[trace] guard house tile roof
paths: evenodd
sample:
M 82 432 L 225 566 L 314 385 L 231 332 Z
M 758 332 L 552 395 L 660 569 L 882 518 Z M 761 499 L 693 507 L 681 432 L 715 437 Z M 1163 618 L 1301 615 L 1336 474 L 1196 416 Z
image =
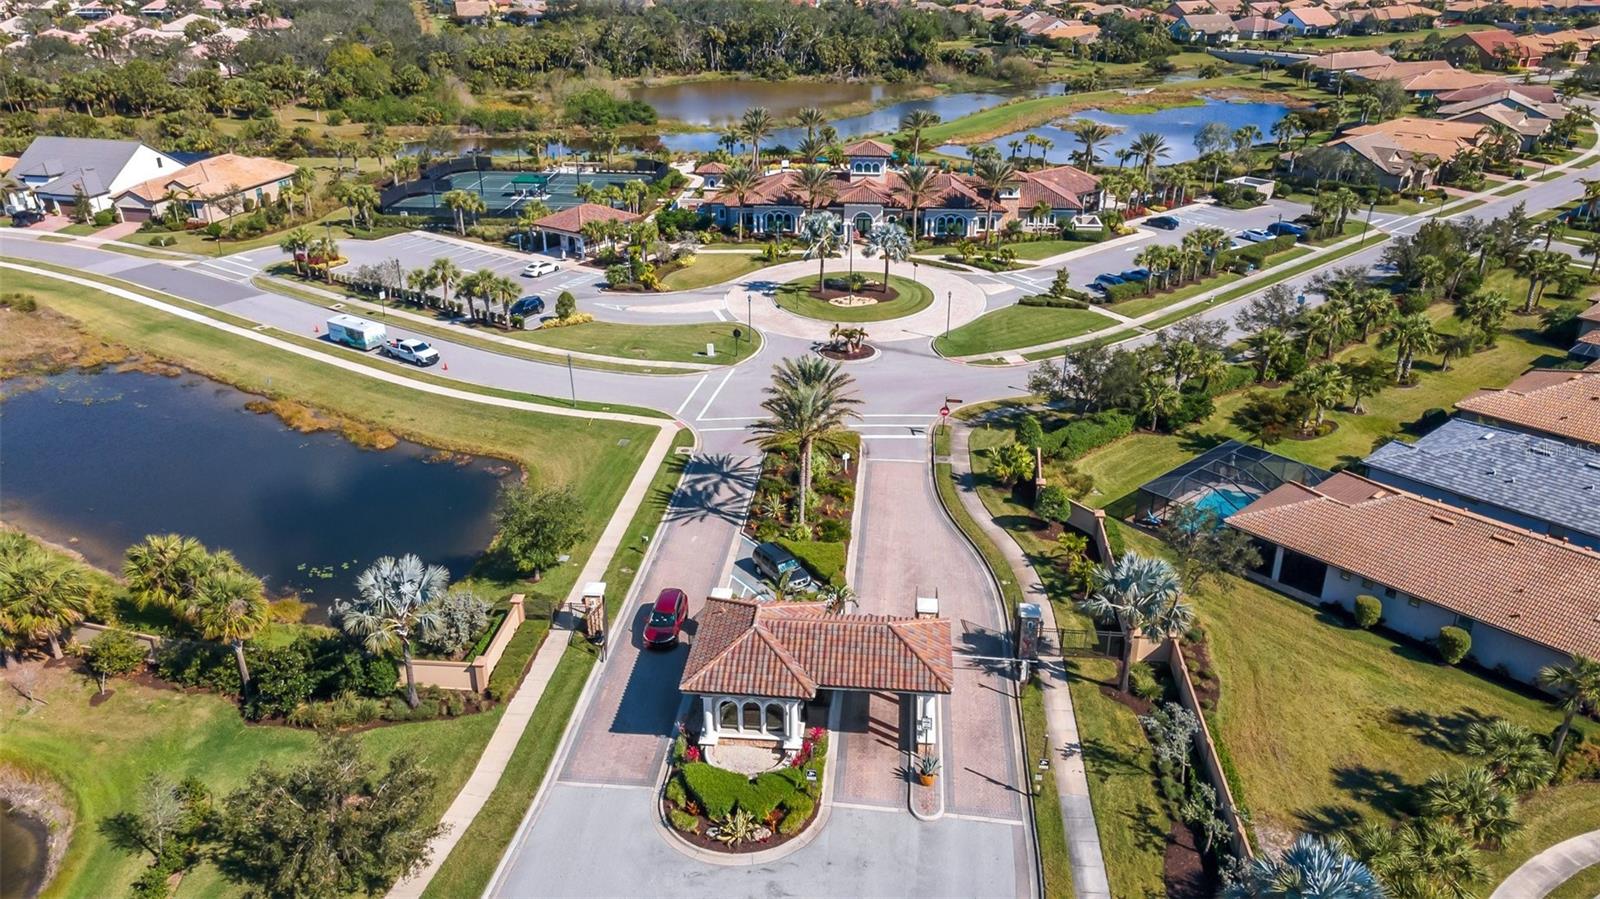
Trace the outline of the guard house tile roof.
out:
M 1600 376 L 1593 373 L 1551 370 L 1533 370 L 1504 389 L 1482 391 L 1457 402 L 1456 409 L 1523 429 L 1536 431 L 1572 441 L 1600 446 Z
M 819 688 L 931 693 L 950 693 L 953 682 L 953 658 L 949 620 L 901 618 L 871 615 L 829 615 L 820 604 L 709 598 L 696 618 L 696 632 L 679 686 L 685 692 L 811 699 Z
M 1600 452 L 1522 432 L 1512 431 L 1461 419 L 1453 419 L 1414 443 L 1390 442 L 1366 458 L 1367 467 L 1394 474 L 1422 484 L 1591 535 L 1600 536 Z
M 642 217 L 628 211 L 593 203 L 583 203 L 556 212 L 539 219 L 533 223 L 533 227 L 575 234 L 579 233 L 584 225 L 592 221 L 607 222 L 613 221 L 630 222 L 637 220 Z
M 1600 655 L 1600 554 L 1341 472 L 1314 489 L 1291 483 L 1280 487 L 1228 519 L 1228 524 L 1245 532 L 1560 652 Z

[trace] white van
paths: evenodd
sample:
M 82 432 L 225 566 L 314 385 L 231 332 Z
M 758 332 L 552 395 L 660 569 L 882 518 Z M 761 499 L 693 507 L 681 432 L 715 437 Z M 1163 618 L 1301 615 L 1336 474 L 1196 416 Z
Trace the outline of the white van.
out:
M 328 336 L 331 341 L 349 346 L 364 351 L 369 351 L 383 345 L 386 340 L 386 328 L 381 324 L 372 322 L 347 314 L 341 314 L 329 318 L 326 323 Z

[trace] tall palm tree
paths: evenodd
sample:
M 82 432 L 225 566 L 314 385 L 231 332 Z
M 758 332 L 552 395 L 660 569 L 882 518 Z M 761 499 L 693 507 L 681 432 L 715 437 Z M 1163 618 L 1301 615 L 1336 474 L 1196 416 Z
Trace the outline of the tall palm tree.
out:
M 186 616 L 206 639 L 226 643 L 233 652 L 241 679 L 241 696 L 248 690 L 250 676 L 244 650 L 245 642 L 260 633 L 270 622 L 269 605 L 263 594 L 263 583 L 227 556 L 214 562 L 198 580 L 186 609 Z
M 287 232 L 278 244 L 281 251 L 293 258 L 294 266 L 297 274 L 305 275 L 305 255 L 316 236 L 308 227 L 298 226 Z
M 1387 895 L 1377 877 L 1367 865 L 1345 853 L 1338 846 L 1308 834 L 1302 834 L 1280 857 L 1260 856 L 1248 868 L 1245 876 L 1231 883 L 1222 893 L 1224 899 L 1385 899 Z
M 974 173 L 987 192 L 991 210 L 1001 209 L 1000 198 L 1005 186 L 1016 176 L 1016 168 L 1012 163 L 1001 160 L 984 159 L 975 164 Z M 987 239 L 992 241 L 998 235 L 998 230 L 993 225 L 995 219 L 991 218 L 987 232 Z
M 1096 618 L 1117 621 L 1125 635 L 1118 689 L 1126 693 L 1128 688 L 1133 637 L 1138 633 L 1156 641 L 1186 630 L 1193 623 L 1194 609 L 1183 599 L 1178 574 L 1166 560 L 1126 552 L 1109 565 L 1097 568 L 1092 576 L 1090 592 L 1079 604 L 1084 612 Z
M 1074 155 L 1084 169 L 1091 169 L 1098 163 L 1099 147 L 1114 134 L 1113 129 L 1102 123 L 1090 121 L 1079 121 L 1072 129 L 1072 133 L 1080 145 L 1080 150 Z
M 868 258 L 881 253 L 885 262 L 883 288 L 886 295 L 889 288 L 889 271 L 891 262 L 904 262 L 912 253 L 913 243 L 902 227 L 894 223 L 884 223 L 873 227 L 866 237 L 864 253 Z
M 920 234 L 918 212 L 935 193 L 934 179 L 937 173 L 933 168 L 919 164 L 913 164 L 901 172 L 897 191 L 904 199 L 911 215 L 911 232 L 914 237 Z
M 920 158 L 922 136 L 924 131 L 937 125 L 942 121 L 941 117 L 930 110 L 918 109 L 907 113 L 901 120 L 900 125 L 901 131 L 910 132 L 913 162 Z
M 805 254 L 807 258 L 816 258 L 819 262 L 818 290 L 824 287 L 826 259 L 837 249 L 840 239 L 840 218 L 831 212 L 814 212 L 803 216 L 799 226 L 800 235 L 807 243 Z
M 1379 347 L 1394 347 L 1396 351 L 1396 381 L 1402 384 L 1408 383 L 1416 354 L 1434 351 L 1438 344 L 1438 336 L 1426 314 L 1420 312 L 1397 317 L 1380 337 Z
M 1313 419 L 1305 424 L 1319 426 L 1324 422 L 1326 409 L 1336 405 L 1349 390 L 1349 379 L 1337 363 L 1323 362 L 1308 368 L 1296 375 L 1291 383 L 1289 394 L 1303 398 L 1312 405 Z
M 1549 780 L 1553 773 L 1551 759 L 1543 747 L 1541 738 L 1525 726 L 1502 719 L 1495 719 L 1487 723 L 1477 722 L 1468 726 L 1463 743 L 1466 753 L 1481 760 L 1496 780 L 1512 791 L 1519 793 L 1541 786 Z
M 401 653 L 406 677 L 408 706 L 415 708 L 418 704 L 412 653 L 414 639 L 429 635 L 440 626 L 439 603 L 448 592 L 450 575 L 442 565 L 426 566 L 414 553 L 397 558 L 385 556 L 378 559 L 357 577 L 356 587 L 360 597 L 350 601 L 341 601 L 334 606 L 334 617 L 346 633 L 362 638 L 366 648 L 373 653 Z
M 1293 348 L 1290 339 L 1286 333 L 1279 328 L 1269 327 L 1245 338 L 1245 342 L 1255 355 L 1258 371 L 1257 381 L 1264 381 L 1279 371 L 1289 358 Z
M 1468 325 L 1487 346 L 1494 346 L 1501 327 L 1510 310 L 1512 302 L 1510 297 L 1500 291 L 1483 291 L 1464 297 L 1456 304 L 1455 317 Z
M 1545 289 L 1551 280 L 1566 273 L 1571 258 L 1566 254 L 1558 251 L 1534 250 L 1525 253 L 1516 265 L 1517 271 L 1529 279 L 1529 286 L 1522 312 L 1526 315 L 1531 315 L 1536 310 Z
M 815 139 L 820 128 L 827 124 L 827 117 L 822 109 L 814 107 L 808 107 L 798 110 L 796 121 L 799 126 L 805 129 L 807 139 Z
M 449 304 L 452 288 L 459 284 L 463 276 L 462 270 L 449 258 L 441 256 L 435 259 L 429 266 L 429 272 L 442 291 L 442 304 Z
M 797 179 L 797 186 L 805 195 L 807 212 L 812 211 L 831 202 L 836 191 L 833 173 L 824 165 L 808 164 L 800 167 Z
M 774 369 L 773 382 L 765 391 L 767 398 L 761 405 L 769 416 L 749 426 L 757 436 L 751 440 L 767 451 L 785 448 L 796 448 L 800 482 L 796 513 L 798 525 L 805 528 L 812 475 L 812 455 L 817 444 L 836 445 L 847 420 L 860 418 L 855 409 L 861 401 L 852 394 L 853 379 L 841 370 L 840 364 L 817 356 L 783 359 Z
M 192 593 L 199 578 L 210 564 L 209 556 L 204 546 L 197 539 L 176 534 L 150 535 L 127 549 L 122 571 L 129 594 L 140 606 L 179 609 Z
M 1538 674 L 1538 684 L 1561 697 L 1558 704 L 1563 713 L 1562 723 L 1557 732 L 1552 750 L 1556 771 L 1560 770 L 1572 721 L 1579 712 L 1595 708 L 1600 702 L 1600 662 L 1582 655 L 1574 655 L 1570 663 L 1544 667 Z
M 728 194 L 734 199 L 736 206 L 737 228 L 739 240 L 743 240 L 746 201 L 755 188 L 758 180 L 755 170 L 740 163 L 735 163 L 723 174 L 722 191 Z
M 505 316 L 510 304 L 516 301 L 521 291 L 519 285 L 510 279 L 499 275 L 490 275 L 484 282 L 482 286 L 483 293 L 488 311 L 493 320 L 493 307 L 498 304 L 501 316 Z
M 455 189 L 440 195 L 440 202 L 453 212 L 458 235 L 466 235 L 466 218 L 468 214 L 476 215 L 486 211 L 486 205 L 481 195 L 474 191 Z
M 1362 342 L 1366 342 L 1369 338 L 1372 327 L 1384 324 L 1396 309 L 1393 296 L 1384 290 L 1374 288 L 1361 290 L 1353 294 L 1349 301 L 1353 318 L 1358 327 Z
M 0 553 L 0 630 L 9 645 L 41 640 L 47 642 L 52 658 L 61 659 L 60 634 L 83 619 L 88 612 L 94 589 L 82 568 L 63 556 L 47 551 L 25 538 L 8 536 Z
M 1600 234 L 1591 234 L 1580 246 L 1579 251 L 1581 256 L 1591 258 L 1591 264 L 1587 275 L 1591 280 L 1595 278 L 1597 267 L 1600 267 Z
M 539 200 L 527 200 L 518 210 L 517 226 L 524 231 L 524 242 L 522 248 L 525 252 L 532 252 L 533 234 L 535 224 L 542 218 L 550 214 L 550 210 L 547 204 Z
M 1164 137 L 1156 132 L 1145 132 L 1138 135 L 1128 148 L 1140 161 L 1141 169 L 1147 179 L 1151 177 L 1155 167 L 1161 159 L 1167 158 L 1170 154 L 1170 146 Z
M 741 130 L 744 138 L 751 143 L 752 153 L 752 166 L 759 171 L 760 167 L 760 143 L 771 134 L 773 122 L 769 111 L 763 107 L 755 107 L 746 111 L 741 121 Z
M 352 213 L 352 217 L 359 217 L 366 228 L 370 230 L 371 226 L 371 217 L 380 201 L 377 191 L 369 184 L 354 184 L 345 193 L 345 201 Z M 469 195 L 478 199 L 476 204 L 480 207 L 484 206 L 482 198 L 475 193 Z

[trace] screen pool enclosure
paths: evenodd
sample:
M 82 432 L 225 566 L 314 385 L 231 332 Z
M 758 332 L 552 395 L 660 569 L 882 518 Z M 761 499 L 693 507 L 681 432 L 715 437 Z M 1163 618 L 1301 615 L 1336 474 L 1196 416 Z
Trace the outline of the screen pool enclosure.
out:
M 554 212 L 580 204 L 579 185 L 590 184 L 597 192 L 613 185 L 620 187 L 630 181 L 652 182 L 653 174 L 649 172 L 577 172 L 570 170 L 533 172 L 489 170 L 469 170 L 445 174 L 437 178 L 416 181 L 399 187 L 410 189 L 384 203 L 384 214 L 419 216 L 444 219 L 454 217 L 454 212 L 441 200 L 444 194 L 453 190 L 462 190 L 482 196 L 486 210 L 480 216 L 490 218 L 515 218 L 523 205 L 536 200 Z
M 1277 455 L 1266 450 L 1234 440 L 1228 440 L 1140 487 L 1137 494 L 1136 517 L 1141 523 L 1159 525 L 1172 505 L 1191 505 L 1225 519 L 1277 487 L 1291 481 L 1314 486 L 1331 475 L 1328 471 Z

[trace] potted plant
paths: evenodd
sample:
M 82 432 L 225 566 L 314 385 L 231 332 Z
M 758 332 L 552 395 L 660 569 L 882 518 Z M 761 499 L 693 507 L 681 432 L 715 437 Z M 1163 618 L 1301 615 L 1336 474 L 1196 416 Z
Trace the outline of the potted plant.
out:
M 930 754 L 919 754 L 915 761 L 914 770 L 919 783 L 923 786 L 932 786 L 940 769 L 940 760 L 938 756 Z

